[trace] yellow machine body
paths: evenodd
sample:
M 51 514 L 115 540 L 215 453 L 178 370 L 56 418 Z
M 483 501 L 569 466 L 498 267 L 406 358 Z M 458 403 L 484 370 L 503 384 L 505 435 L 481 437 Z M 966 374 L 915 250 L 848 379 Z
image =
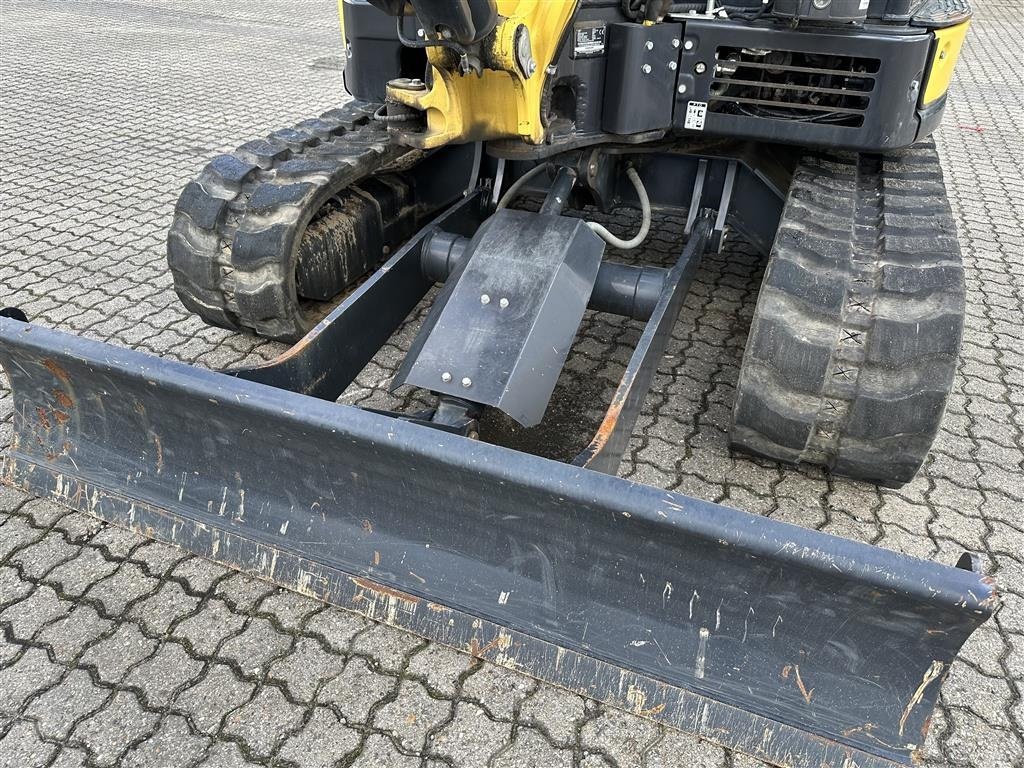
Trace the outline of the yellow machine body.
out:
M 389 99 L 426 113 L 426 131 L 409 138 L 409 143 L 425 150 L 449 143 L 517 137 L 536 145 L 544 140 L 544 128 L 541 118 L 541 104 L 547 67 L 556 57 L 559 45 L 576 10 L 577 0 L 498 0 L 497 5 L 501 20 L 489 44 L 488 59 L 502 68 L 485 68 L 481 74 L 460 72 L 451 63 L 451 54 L 440 46 L 427 49 L 430 72 L 425 90 L 410 90 L 388 86 Z M 528 30 L 536 69 L 528 75 L 520 70 L 515 61 L 515 34 L 522 24 Z
M 930 68 L 926 80 L 922 102 L 924 106 L 931 104 L 946 94 L 950 85 L 953 73 L 959 57 L 960 51 L 970 25 L 969 20 L 953 26 L 934 30 L 935 48 Z

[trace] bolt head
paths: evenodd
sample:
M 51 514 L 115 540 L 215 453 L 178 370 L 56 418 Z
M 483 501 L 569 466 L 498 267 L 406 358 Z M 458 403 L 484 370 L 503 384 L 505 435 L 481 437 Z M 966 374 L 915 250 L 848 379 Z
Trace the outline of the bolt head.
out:
M 420 39 L 425 37 L 425 30 L 421 28 L 417 30 L 417 35 Z
M 647 41 L 645 45 L 646 49 L 649 50 L 653 50 L 654 46 L 654 45 L 653 41 Z
M 705 73 L 707 69 L 706 65 L 702 62 L 698 62 L 694 67 L 695 73 L 699 75 Z
M 452 374 L 446 371 L 442 373 L 441 378 L 442 382 L 446 383 L 450 383 L 452 380 Z
M 673 61 L 669 61 L 671 62 L 668 62 L 668 67 L 671 71 L 675 71 L 677 68 L 677 62 Z
M 642 70 L 645 74 L 649 74 L 652 70 L 651 66 L 649 64 L 645 64 L 642 66 Z
M 694 42 L 691 40 L 686 40 L 684 43 L 684 49 L 688 51 L 693 49 L 694 47 Z
M 673 39 L 672 42 L 672 47 L 676 49 L 680 47 L 680 40 L 678 39 Z
M 465 388 L 470 388 L 472 385 L 472 380 L 468 377 L 464 377 L 461 382 L 462 386 Z
M 500 308 L 503 309 L 507 308 L 509 305 L 509 301 L 508 299 L 504 297 L 500 299 L 499 304 Z
M 483 305 L 488 305 L 490 302 L 490 298 L 488 294 L 482 294 L 480 298 L 480 303 Z
M 684 84 L 680 84 L 677 89 L 678 93 L 681 94 L 685 94 L 687 91 L 687 86 Z

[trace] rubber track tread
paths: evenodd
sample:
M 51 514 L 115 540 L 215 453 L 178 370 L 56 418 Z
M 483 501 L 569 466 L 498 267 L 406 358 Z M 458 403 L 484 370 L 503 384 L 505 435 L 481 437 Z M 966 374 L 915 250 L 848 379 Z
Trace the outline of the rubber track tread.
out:
M 242 145 L 234 152 L 211 159 L 195 181 L 186 186 L 177 203 L 167 243 L 168 262 L 177 294 L 185 306 L 211 324 L 235 330 L 247 330 L 282 341 L 297 341 L 311 326 L 297 294 L 296 269 L 301 269 L 300 246 L 307 226 L 327 201 L 413 150 L 390 144 L 385 126 L 370 119 L 374 106 L 355 102 Z
M 734 448 L 780 461 L 822 465 L 837 474 L 889 486 L 899 486 L 912 479 L 923 463 L 938 430 L 954 379 L 964 318 L 964 279 L 956 233 L 932 140 L 888 156 L 808 154 L 796 168 L 752 322 L 737 387 L 731 438 Z

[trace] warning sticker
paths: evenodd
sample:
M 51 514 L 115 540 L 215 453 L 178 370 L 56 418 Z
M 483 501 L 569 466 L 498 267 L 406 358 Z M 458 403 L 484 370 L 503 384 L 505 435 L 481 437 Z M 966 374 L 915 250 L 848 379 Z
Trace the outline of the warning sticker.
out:
M 707 109 L 707 103 L 698 101 L 688 101 L 684 123 L 684 129 L 698 130 L 702 131 L 704 128 Z

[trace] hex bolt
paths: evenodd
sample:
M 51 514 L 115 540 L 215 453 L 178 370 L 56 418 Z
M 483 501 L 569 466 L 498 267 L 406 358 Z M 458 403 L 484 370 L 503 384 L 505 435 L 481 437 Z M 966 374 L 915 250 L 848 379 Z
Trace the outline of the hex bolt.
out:
M 480 303 L 483 305 L 488 305 L 490 302 L 490 298 L 488 294 L 482 294 L 480 298 Z
M 442 373 L 441 378 L 442 382 L 446 383 L 450 383 L 453 377 L 451 373 L 447 371 Z
M 466 388 L 470 388 L 472 385 L 472 380 L 468 377 L 464 377 L 461 382 L 463 387 Z
M 680 84 L 677 89 L 678 93 L 681 94 L 685 94 L 687 91 L 687 86 L 684 84 Z
M 673 39 L 672 42 L 672 47 L 677 49 L 680 45 L 680 40 L 678 39 Z
M 706 64 L 702 62 L 697 62 L 694 67 L 694 72 L 699 75 L 706 73 L 707 68 Z
M 693 49 L 694 47 L 694 42 L 691 40 L 686 40 L 683 45 L 685 50 L 689 51 Z
M 677 62 L 673 61 L 669 61 L 668 63 L 668 67 L 671 71 L 675 71 L 677 68 Z
M 654 42 L 650 40 L 646 42 L 645 46 L 647 50 L 653 50 L 654 46 Z
M 651 66 L 649 64 L 645 64 L 642 66 L 642 70 L 645 74 L 649 74 L 652 70 Z
M 500 308 L 503 309 L 507 308 L 509 305 L 509 301 L 508 299 L 504 297 L 500 299 L 499 304 Z
M 425 30 L 421 28 L 417 30 L 417 35 L 420 39 L 425 37 Z

